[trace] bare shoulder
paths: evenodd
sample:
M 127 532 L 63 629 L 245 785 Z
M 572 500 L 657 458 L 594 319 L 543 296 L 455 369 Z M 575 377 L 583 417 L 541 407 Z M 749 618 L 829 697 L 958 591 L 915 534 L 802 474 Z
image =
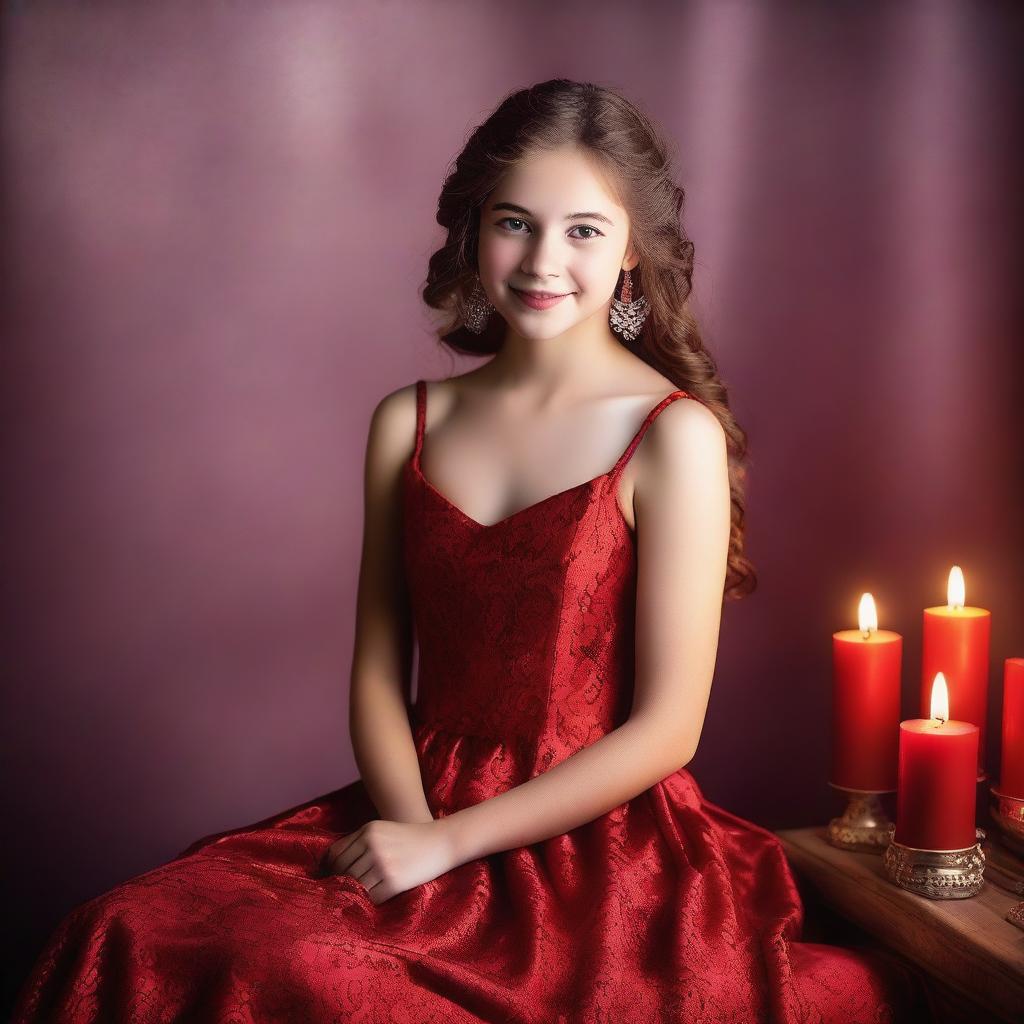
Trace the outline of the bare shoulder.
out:
M 414 448 L 417 411 L 417 385 L 414 381 L 383 396 L 373 411 L 370 428 L 371 445 L 376 438 L 385 447 L 408 456 Z M 432 380 L 424 378 L 426 389 L 426 412 L 430 421 L 436 423 L 445 419 L 461 389 L 463 380 L 470 381 L 474 370 L 465 374 L 445 379 Z
M 409 459 L 415 447 L 417 406 L 416 401 L 416 383 L 413 382 L 384 395 L 377 403 L 370 418 L 366 440 L 365 470 L 368 490 L 374 491 L 387 486 L 396 479 L 403 463 Z
M 403 440 L 410 449 L 414 443 L 416 419 L 416 383 L 413 382 L 384 395 L 378 402 L 372 413 L 370 424 L 370 436 L 387 444 L 393 443 L 401 448 Z
M 656 418 L 651 428 L 652 440 L 659 438 L 651 447 L 678 448 L 682 446 L 708 447 L 712 452 L 726 447 L 726 434 L 719 419 L 709 408 L 696 398 L 684 397 L 670 403 Z
M 698 477 L 705 486 L 715 477 L 722 478 L 728 471 L 728 449 L 726 433 L 718 417 L 700 401 L 692 398 L 679 398 L 664 408 L 652 423 L 641 447 L 644 451 L 635 482 L 637 493 L 657 493 Z

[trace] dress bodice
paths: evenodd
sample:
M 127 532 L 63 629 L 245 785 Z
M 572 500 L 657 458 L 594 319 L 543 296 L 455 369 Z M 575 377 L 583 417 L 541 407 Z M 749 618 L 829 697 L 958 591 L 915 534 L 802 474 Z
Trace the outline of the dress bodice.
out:
M 652 408 L 624 452 L 608 472 L 550 496 L 488 526 L 462 512 L 423 476 L 421 461 L 426 419 L 426 382 L 417 380 L 417 424 L 414 450 L 404 469 L 404 556 L 419 652 L 417 695 L 412 717 L 418 734 L 445 732 L 448 745 L 453 737 L 503 752 L 493 764 L 498 791 L 540 773 L 623 723 L 631 710 L 634 661 L 634 625 L 636 582 L 636 540 L 619 507 L 617 489 L 621 473 L 655 417 L 674 400 L 691 395 L 677 389 Z

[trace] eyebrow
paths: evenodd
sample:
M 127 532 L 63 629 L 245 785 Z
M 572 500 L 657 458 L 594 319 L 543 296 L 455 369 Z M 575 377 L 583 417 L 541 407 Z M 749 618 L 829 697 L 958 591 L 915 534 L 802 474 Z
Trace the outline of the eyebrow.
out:
M 580 212 L 571 214 L 566 216 L 565 220 L 588 219 L 594 219 L 602 221 L 613 227 L 613 222 L 606 216 L 598 212 Z M 527 216 L 533 216 L 527 209 L 519 205 L 507 202 L 503 202 L 492 205 L 492 211 L 505 210 L 526 215 Z

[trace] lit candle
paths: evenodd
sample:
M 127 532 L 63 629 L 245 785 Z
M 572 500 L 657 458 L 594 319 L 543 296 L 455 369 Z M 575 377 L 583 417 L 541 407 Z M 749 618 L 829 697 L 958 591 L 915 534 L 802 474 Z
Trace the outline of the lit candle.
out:
M 1003 795 L 1024 800 L 1024 657 L 1006 658 L 1004 665 L 1001 772 L 998 789 Z
M 949 719 L 949 692 L 942 672 L 934 678 L 930 701 L 930 718 L 900 722 L 897 814 L 894 841 L 902 845 L 923 850 L 959 850 L 973 846 L 977 842 L 975 826 L 976 770 L 979 727 L 973 723 Z
M 949 574 L 947 589 L 947 605 L 931 607 L 924 609 L 922 664 L 921 715 L 928 714 L 932 680 L 940 671 L 946 680 L 951 704 L 960 720 L 972 723 L 979 728 L 977 779 L 985 777 L 985 723 L 987 707 L 991 613 L 985 608 L 965 606 L 965 585 L 962 570 L 954 565 Z
M 878 629 L 877 612 L 872 594 L 866 592 L 861 598 L 858 613 L 859 629 L 841 630 L 833 634 L 832 764 L 830 782 L 834 787 L 865 792 L 889 792 L 896 788 L 902 642 L 902 636 L 894 631 Z

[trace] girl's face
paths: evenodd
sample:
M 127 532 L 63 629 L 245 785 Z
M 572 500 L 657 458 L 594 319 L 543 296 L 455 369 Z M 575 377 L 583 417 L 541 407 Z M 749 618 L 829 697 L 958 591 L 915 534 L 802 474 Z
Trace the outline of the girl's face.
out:
M 480 210 L 478 268 L 483 290 L 511 330 L 526 338 L 551 339 L 590 320 L 601 331 L 610 332 L 608 312 L 621 269 L 632 269 L 636 262 L 628 252 L 629 224 L 625 210 L 616 204 L 598 173 L 579 150 L 572 146 L 528 155 L 506 173 Z M 552 293 L 566 296 L 546 308 L 533 308 L 517 296 L 517 290 Z

